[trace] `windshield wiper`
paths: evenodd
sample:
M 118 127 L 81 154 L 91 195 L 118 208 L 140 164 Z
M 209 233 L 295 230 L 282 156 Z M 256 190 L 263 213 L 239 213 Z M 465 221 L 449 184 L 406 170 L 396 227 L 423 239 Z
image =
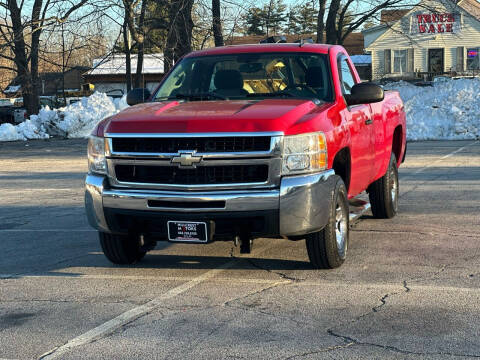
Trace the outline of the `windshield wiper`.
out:
M 318 105 L 325 101 L 319 99 L 315 97 L 303 96 L 298 96 L 294 94 L 286 92 L 277 92 L 273 93 L 257 93 L 247 94 L 247 97 L 291 97 L 299 99 L 306 99 L 310 100 L 316 104 L 317 105 Z
M 213 92 L 207 92 L 205 93 L 197 93 L 187 94 L 179 93 L 174 96 L 173 96 L 168 99 L 187 99 L 192 100 L 208 98 L 215 98 L 225 100 L 228 98 L 224 96 Z
M 191 100 L 193 101 L 206 99 L 211 98 L 221 99 L 224 100 L 228 100 L 228 98 L 222 95 L 216 93 L 210 92 L 206 92 L 208 93 L 195 93 L 189 94 L 179 93 L 172 96 L 168 96 L 156 98 L 154 101 L 176 100 Z
M 284 92 L 276 92 L 274 93 L 250 93 L 245 96 L 249 97 L 296 97 L 293 94 Z

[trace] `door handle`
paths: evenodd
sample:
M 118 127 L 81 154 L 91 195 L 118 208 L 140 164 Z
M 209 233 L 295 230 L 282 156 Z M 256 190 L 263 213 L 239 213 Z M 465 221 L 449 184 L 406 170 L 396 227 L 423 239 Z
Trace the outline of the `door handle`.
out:
M 369 125 L 373 123 L 373 121 L 370 117 L 370 119 L 367 119 L 365 122 L 366 125 Z

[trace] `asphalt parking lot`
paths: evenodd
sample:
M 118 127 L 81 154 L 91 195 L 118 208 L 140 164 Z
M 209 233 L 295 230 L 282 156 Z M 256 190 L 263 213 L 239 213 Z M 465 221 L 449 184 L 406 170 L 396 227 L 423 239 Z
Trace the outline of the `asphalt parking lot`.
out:
M 0 359 L 133 359 L 137 358 L 174 359 L 449 359 L 480 358 L 480 141 L 423 142 L 409 143 L 407 158 L 400 171 L 400 214 L 392 220 L 376 220 L 366 216 L 352 228 L 348 259 L 341 268 L 331 271 L 312 270 L 308 264 L 304 241 L 257 239 L 251 254 L 243 255 L 230 243 L 194 245 L 160 243 L 141 263 L 131 267 L 113 266 L 102 254 L 95 232 L 89 228 L 83 211 L 83 182 L 86 166 L 85 140 L 54 140 L 8 143 L 0 143 Z

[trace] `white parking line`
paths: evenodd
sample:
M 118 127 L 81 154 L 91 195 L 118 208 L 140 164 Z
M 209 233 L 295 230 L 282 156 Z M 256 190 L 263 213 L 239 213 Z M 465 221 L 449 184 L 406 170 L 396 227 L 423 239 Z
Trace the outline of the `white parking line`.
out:
M 222 271 L 233 266 L 239 260 L 235 259 L 228 262 L 214 269 L 210 270 L 199 276 L 179 286 L 172 289 L 143 305 L 133 308 L 87 332 L 69 341 L 65 344 L 49 351 L 42 355 L 39 359 L 54 359 L 62 356 L 73 348 L 86 344 L 105 336 L 111 333 L 117 329 L 152 311 L 163 304 L 165 300 L 179 295 L 187 291 L 197 285 L 213 277 Z
M 412 175 L 418 174 L 431 167 L 454 155 L 462 151 L 466 148 L 476 144 L 480 142 L 477 140 L 457 149 L 454 151 L 434 161 L 428 165 L 417 170 L 412 173 Z
M 190 276 L 162 276 L 148 275 L 144 276 L 140 275 L 124 275 L 120 274 L 116 275 L 88 274 L 83 274 L 53 273 L 54 274 L 36 275 L 26 275 L 4 274 L 0 274 L 0 279 L 6 280 L 7 279 L 22 279 L 20 280 L 29 279 L 55 279 L 59 280 L 68 279 L 70 282 L 72 279 L 93 280 L 112 280 L 135 281 L 156 281 L 165 282 L 163 281 L 180 282 L 191 281 L 196 279 L 196 277 Z M 212 282 L 242 283 L 259 284 L 271 284 L 278 283 L 278 279 L 272 280 L 258 278 L 245 278 L 225 277 L 214 278 L 208 280 Z

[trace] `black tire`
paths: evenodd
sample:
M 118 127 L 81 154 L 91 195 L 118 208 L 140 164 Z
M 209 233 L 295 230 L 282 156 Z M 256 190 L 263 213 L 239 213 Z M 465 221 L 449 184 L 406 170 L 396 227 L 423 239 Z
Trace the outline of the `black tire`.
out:
M 339 267 L 344 263 L 347 253 L 349 238 L 349 208 L 348 204 L 347 191 L 344 183 L 340 177 L 335 175 L 336 179 L 335 188 L 332 194 L 331 200 L 329 222 L 321 231 L 306 235 L 306 246 L 309 259 L 313 267 L 317 269 L 330 269 Z M 337 242 L 337 229 L 339 230 L 338 234 L 342 235 L 340 244 L 344 244 L 340 248 Z M 339 210 L 342 218 L 338 223 L 337 216 Z
M 368 187 L 367 191 L 369 195 L 372 213 L 375 218 L 392 218 L 396 215 L 398 208 L 399 187 L 397 161 L 395 156 L 392 152 L 388 168 L 384 176 L 374 182 Z
M 141 260 L 147 252 L 140 249 L 140 243 L 137 238 L 126 235 L 116 235 L 100 232 L 99 233 L 99 237 L 101 246 L 105 255 L 112 263 L 125 265 L 126 264 L 133 264 Z

